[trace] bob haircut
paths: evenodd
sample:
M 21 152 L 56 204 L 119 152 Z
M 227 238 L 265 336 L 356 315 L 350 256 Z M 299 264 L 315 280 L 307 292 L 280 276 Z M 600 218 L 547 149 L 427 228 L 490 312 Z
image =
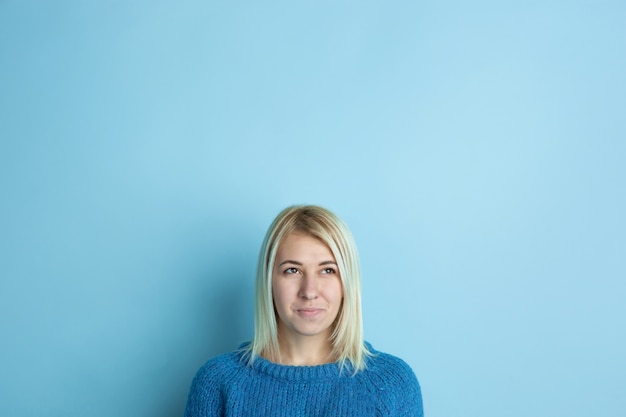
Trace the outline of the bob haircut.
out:
M 303 232 L 319 240 L 328 246 L 336 260 L 343 289 L 343 301 L 334 324 L 331 340 L 333 347 L 331 356 L 337 359 L 341 369 L 351 368 L 354 374 L 366 368 L 366 358 L 370 353 L 364 343 L 361 307 L 360 268 L 355 242 L 350 231 L 343 221 L 332 212 L 322 207 L 311 205 L 296 205 L 288 207 L 279 213 L 269 228 L 263 242 L 258 260 L 255 295 L 255 334 L 252 342 L 247 349 L 249 365 L 264 352 L 271 357 L 280 359 L 278 336 L 277 315 L 275 311 L 272 289 L 272 278 L 276 255 L 279 247 L 284 238 L 293 231 Z

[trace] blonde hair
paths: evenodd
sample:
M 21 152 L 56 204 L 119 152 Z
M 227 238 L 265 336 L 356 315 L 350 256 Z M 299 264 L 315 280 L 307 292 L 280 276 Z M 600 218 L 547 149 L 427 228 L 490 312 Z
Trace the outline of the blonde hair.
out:
M 336 260 L 344 292 L 343 301 L 335 323 L 331 338 L 333 348 L 330 355 L 340 363 L 340 369 L 346 368 L 350 364 L 355 374 L 366 368 L 366 358 L 370 353 L 364 343 L 361 308 L 360 267 L 355 243 L 351 233 L 343 221 L 332 212 L 322 207 L 311 205 L 295 205 L 282 210 L 271 224 L 264 239 L 259 256 L 256 276 L 255 309 L 255 336 L 247 350 L 249 365 L 264 352 L 269 357 L 280 358 L 277 322 L 272 293 L 272 276 L 276 255 L 281 242 L 290 233 L 294 231 L 304 232 L 319 240 L 328 246 Z

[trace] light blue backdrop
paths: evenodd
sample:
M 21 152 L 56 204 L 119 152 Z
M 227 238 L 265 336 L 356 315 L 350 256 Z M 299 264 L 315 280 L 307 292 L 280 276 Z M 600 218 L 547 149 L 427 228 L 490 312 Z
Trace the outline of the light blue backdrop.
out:
M 363 264 L 365 332 L 375 347 L 405 358 L 421 380 L 427 417 L 625 416 L 626 412 L 626 264 L 626 3 L 619 1 L 281 1 L 1 1 L 0 6 L 0 416 L 180 417 L 191 378 L 204 360 L 232 349 L 252 336 L 253 275 L 257 252 L 267 226 L 278 211 L 292 202 L 326 205 L 344 218 L 356 236 Z

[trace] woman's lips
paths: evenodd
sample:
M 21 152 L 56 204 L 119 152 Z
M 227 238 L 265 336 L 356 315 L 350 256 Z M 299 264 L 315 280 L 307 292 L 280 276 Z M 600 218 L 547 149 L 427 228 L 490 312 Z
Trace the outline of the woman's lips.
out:
M 296 309 L 296 313 L 300 316 L 304 318 L 315 318 L 322 314 L 324 310 L 320 308 L 302 308 L 300 309 Z

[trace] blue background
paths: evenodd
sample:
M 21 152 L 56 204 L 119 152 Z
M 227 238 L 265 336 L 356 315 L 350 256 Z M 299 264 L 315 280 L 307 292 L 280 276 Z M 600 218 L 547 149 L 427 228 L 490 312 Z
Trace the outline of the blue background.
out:
M 292 203 L 316 203 L 336 211 L 352 228 L 362 257 L 365 333 L 374 346 L 404 358 L 419 376 L 428 417 L 626 416 L 626 266 L 626 4 L 622 1 L 196 1 L 0 1 L 0 414 L 4 416 L 181 416 L 189 384 L 198 367 L 208 358 L 230 350 L 252 336 L 254 267 L 264 231 L 280 209 Z

